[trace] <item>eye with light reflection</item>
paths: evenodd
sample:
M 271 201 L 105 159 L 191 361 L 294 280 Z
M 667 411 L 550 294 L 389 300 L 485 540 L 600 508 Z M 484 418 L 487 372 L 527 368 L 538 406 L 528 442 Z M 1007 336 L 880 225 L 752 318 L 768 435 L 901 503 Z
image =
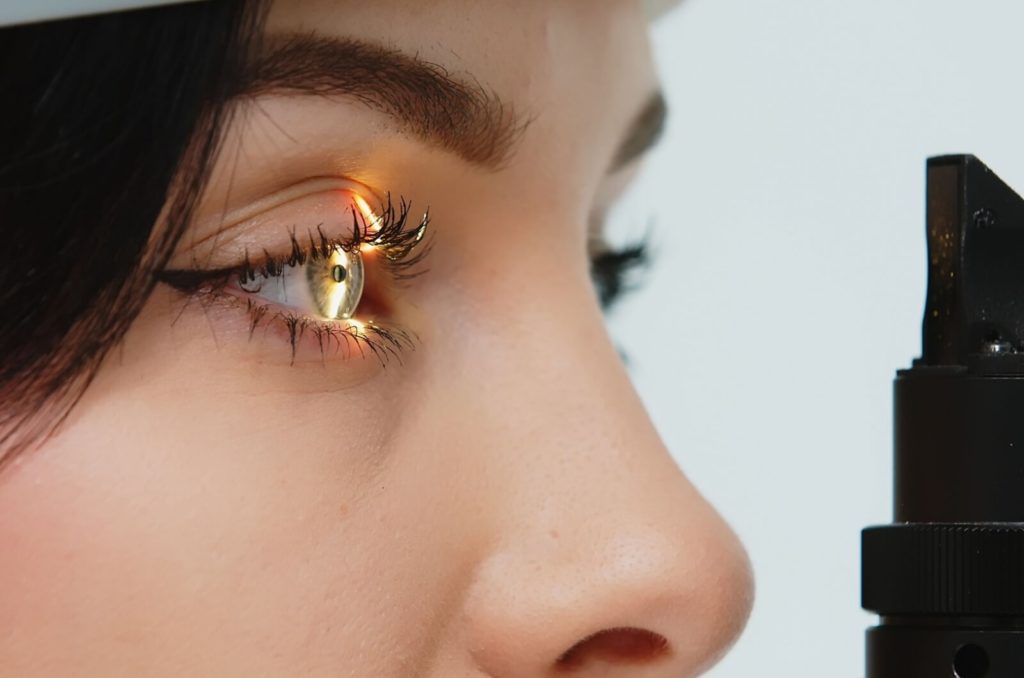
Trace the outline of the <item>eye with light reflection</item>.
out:
M 292 363 L 313 351 L 322 359 L 333 356 L 372 355 L 383 364 L 389 358 L 401 359 L 399 353 L 413 348 L 416 334 L 395 324 L 392 301 L 403 284 L 425 271 L 419 266 L 430 249 L 423 236 L 430 221 L 426 211 L 416 226 L 407 228 L 412 206 L 403 199 L 395 206 L 388 197 L 376 211 L 359 195 L 348 193 L 343 197 L 348 207 L 326 212 L 327 218 L 301 235 L 293 229 L 287 255 L 264 249 L 262 258 L 251 262 L 248 253 L 239 265 L 213 269 L 168 269 L 159 278 L 180 291 L 205 302 L 223 298 L 241 300 L 250 317 L 249 330 L 250 340 L 259 328 L 280 329 L 291 348 Z
M 364 286 L 364 270 L 361 249 L 355 249 L 348 251 L 336 245 L 325 258 L 311 258 L 300 265 L 283 268 L 280 272 L 273 271 L 265 273 L 251 272 L 241 274 L 238 285 L 243 292 L 260 296 L 264 300 L 312 314 L 326 320 L 350 320 L 355 313 L 361 300 Z
M 292 308 L 325 320 L 351 320 L 362 298 L 365 278 L 363 256 L 372 252 L 379 246 L 381 219 L 360 195 L 352 195 L 353 237 L 346 243 L 327 244 L 322 242 L 319 247 L 314 246 L 311 238 L 310 255 L 297 256 L 285 266 L 270 266 L 265 271 L 247 270 L 240 273 L 237 285 L 240 290 L 281 306 Z

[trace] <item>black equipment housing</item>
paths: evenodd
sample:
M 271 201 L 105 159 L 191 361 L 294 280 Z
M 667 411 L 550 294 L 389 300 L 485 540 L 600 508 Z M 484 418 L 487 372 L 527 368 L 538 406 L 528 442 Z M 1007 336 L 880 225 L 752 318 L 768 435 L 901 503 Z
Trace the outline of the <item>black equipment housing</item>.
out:
M 931 157 L 927 163 L 928 290 L 924 316 L 922 356 L 910 368 L 898 371 L 894 384 L 894 523 L 866 528 L 862 533 L 862 607 L 881 616 L 878 625 L 867 630 L 866 667 L 867 678 L 1024 678 L 1024 201 L 972 154 Z

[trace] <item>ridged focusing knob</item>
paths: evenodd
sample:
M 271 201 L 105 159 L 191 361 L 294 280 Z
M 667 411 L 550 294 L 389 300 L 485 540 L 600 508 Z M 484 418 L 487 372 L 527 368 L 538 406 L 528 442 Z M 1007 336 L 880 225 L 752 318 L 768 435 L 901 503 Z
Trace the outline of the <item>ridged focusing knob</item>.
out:
M 862 607 L 882 615 L 1007 615 L 1024 616 L 1024 523 L 1004 523 L 987 525 L 918 523 L 871 527 L 862 531 Z

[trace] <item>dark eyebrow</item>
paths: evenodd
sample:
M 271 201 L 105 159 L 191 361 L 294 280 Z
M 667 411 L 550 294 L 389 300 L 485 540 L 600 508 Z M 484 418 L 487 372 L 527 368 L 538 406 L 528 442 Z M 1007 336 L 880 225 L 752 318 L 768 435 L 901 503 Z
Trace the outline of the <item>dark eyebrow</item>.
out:
M 288 94 L 350 97 L 395 119 L 403 130 L 431 144 L 456 154 L 469 162 L 494 169 L 500 168 L 507 160 L 526 125 L 507 103 L 475 81 L 471 83 L 456 78 L 441 66 L 384 46 L 353 39 L 328 37 L 311 33 L 269 36 L 244 68 L 235 96 L 250 97 L 272 94 Z
M 629 127 L 615 155 L 608 173 L 614 173 L 637 159 L 658 143 L 664 131 L 668 112 L 666 101 L 662 92 L 658 91 L 651 94 Z

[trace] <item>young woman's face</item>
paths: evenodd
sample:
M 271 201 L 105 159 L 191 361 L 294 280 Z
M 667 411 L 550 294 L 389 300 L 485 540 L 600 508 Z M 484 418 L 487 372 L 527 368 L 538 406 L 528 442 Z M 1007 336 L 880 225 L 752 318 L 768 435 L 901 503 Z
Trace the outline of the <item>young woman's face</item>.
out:
M 0 672 L 6 675 L 272 675 L 379 676 L 692 675 L 714 663 L 740 631 L 752 602 L 747 559 L 735 536 L 678 470 L 647 418 L 606 330 L 589 274 L 588 256 L 600 218 L 632 171 L 658 117 L 644 14 L 638 2 L 532 0 L 528 2 L 282 0 L 270 8 L 267 53 L 247 83 L 199 211 L 147 306 L 56 437 L 17 459 L 0 478 Z M 332 248 L 352 235 L 353 207 L 365 241 L 390 225 L 380 214 L 389 194 L 399 217 L 401 199 L 411 203 L 404 231 L 412 232 L 429 206 L 427 235 L 409 252 L 391 242 Z

